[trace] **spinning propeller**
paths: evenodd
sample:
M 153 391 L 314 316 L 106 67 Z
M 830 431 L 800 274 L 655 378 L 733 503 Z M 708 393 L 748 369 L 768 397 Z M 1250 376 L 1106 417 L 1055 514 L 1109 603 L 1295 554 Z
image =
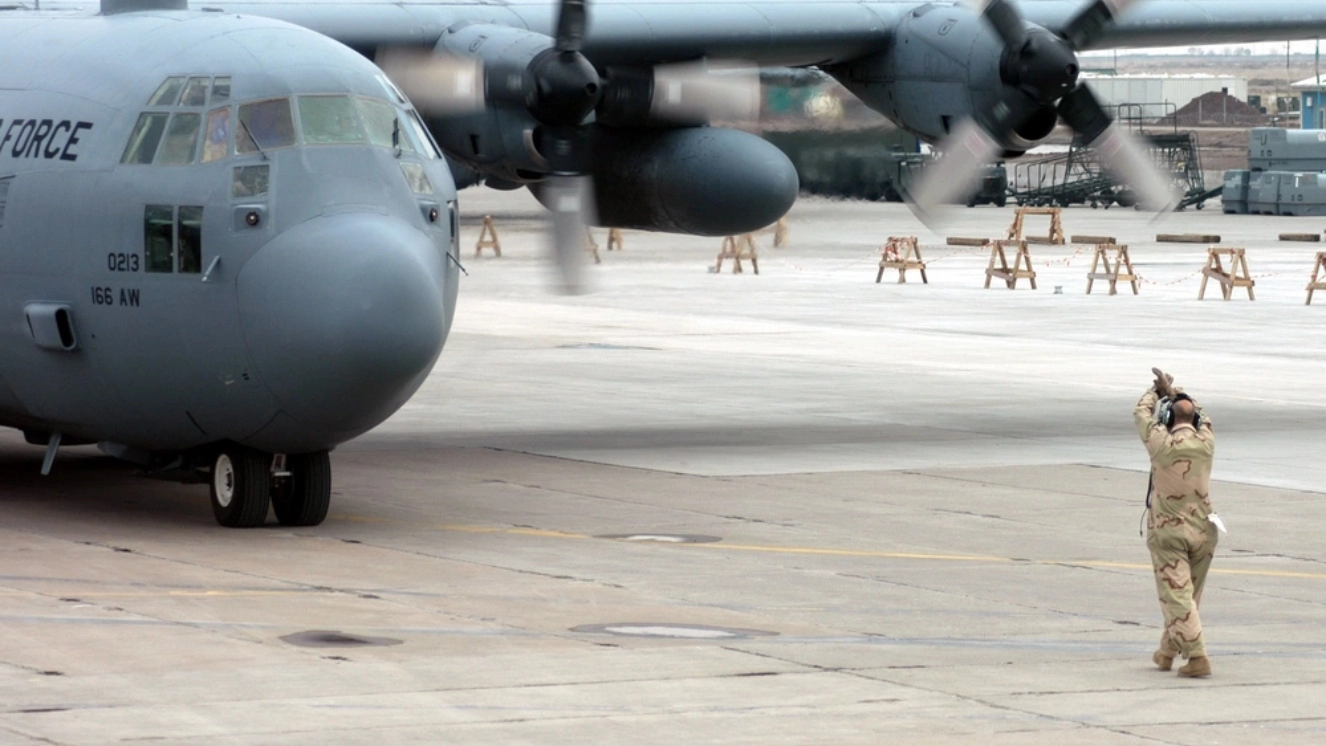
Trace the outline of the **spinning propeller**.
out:
M 552 46 L 537 53 L 524 67 L 490 61 L 486 69 L 480 60 L 439 55 L 431 51 L 394 50 L 379 57 L 378 63 L 423 111 L 439 119 L 481 111 L 490 103 L 523 106 L 539 126 L 526 134 L 546 177 L 538 187 L 540 200 L 549 207 L 551 218 L 550 242 L 563 291 L 581 293 L 586 226 L 593 222 L 594 189 L 591 176 L 595 151 L 594 124 L 636 126 L 699 126 L 716 120 L 735 121 L 751 119 L 758 115 L 759 97 L 758 71 L 753 68 L 719 67 L 704 61 L 645 67 L 609 68 L 602 76 L 582 52 L 587 26 L 586 0 L 560 0 Z
M 1037 117 L 1058 117 L 1076 133 L 1082 142 L 1095 149 L 1103 165 L 1117 183 L 1130 185 L 1137 193 L 1139 206 L 1158 212 L 1173 210 L 1178 198 L 1165 176 L 1158 172 L 1137 140 L 1113 122 L 1091 90 L 1079 80 L 1079 68 L 1076 52 L 1093 43 L 1135 0 L 1095 0 L 1068 23 L 1059 36 L 1026 23 L 1014 5 L 1007 0 L 988 0 L 981 15 L 1003 44 L 1000 68 L 1001 95 L 991 111 L 962 122 L 939 147 L 945 155 L 925 171 L 911 195 L 913 210 L 928 223 L 942 205 L 962 201 L 973 191 L 986 166 L 1015 136 L 1016 129 Z

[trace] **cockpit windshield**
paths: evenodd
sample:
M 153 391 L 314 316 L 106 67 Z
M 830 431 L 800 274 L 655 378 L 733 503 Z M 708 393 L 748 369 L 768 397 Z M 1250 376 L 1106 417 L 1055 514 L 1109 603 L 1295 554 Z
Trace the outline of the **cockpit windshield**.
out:
M 295 145 L 296 137 L 289 99 L 279 98 L 242 104 L 238 108 L 239 130 L 236 134 L 236 152 L 242 154 L 273 150 Z
M 376 146 L 390 148 L 398 148 L 404 152 L 412 153 L 414 149 L 410 139 L 404 135 L 395 108 L 382 100 L 360 98 L 356 100 L 363 115 L 370 143 Z
M 352 144 L 365 142 L 365 135 L 360 123 L 360 117 L 350 97 L 346 96 L 324 95 L 326 96 L 299 96 L 298 105 L 301 128 L 304 142 L 309 145 L 328 144 Z
M 421 119 L 395 87 L 387 86 L 388 99 L 340 94 L 317 94 L 271 98 L 231 104 L 232 77 L 171 75 L 153 93 L 129 136 L 121 161 L 126 164 L 186 165 L 219 161 L 234 155 L 266 154 L 274 150 L 296 146 L 367 145 L 390 149 L 399 157 L 403 155 L 433 159 L 442 157 Z

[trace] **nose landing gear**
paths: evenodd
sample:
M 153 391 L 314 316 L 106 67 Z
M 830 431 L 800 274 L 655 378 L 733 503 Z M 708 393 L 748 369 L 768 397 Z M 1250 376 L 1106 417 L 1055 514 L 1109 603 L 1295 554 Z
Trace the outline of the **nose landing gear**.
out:
M 214 516 L 220 525 L 233 528 L 248 528 L 261 526 L 265 523 L 270 505 L 280 524 L 287 526 L 316 526 L 323 522 L 329 509 L 331 489 L 331 470 L 328 452 L 322 451 L 285 457 L 276 457 L 237 445 L 228 445 L 216 454 L 211 475 L 211 500 Z
M 321 451 L 313 453 L 287 457 L 287 468 L 289 475 L 275 480 L 271 492 L 271 504 L 278 521 L 284 526 L 316 526 L 323 522 L 328 512 L 331 492 L 331 470 L 328 451 Z
M 260 526 L 265 522 L 271 497 L 272 481 L 269 459 L 259 452 L 236 445 L 227 445 L 216 455 L 211 476 L 211 502 L 214 515 L 219 525 L 235 528 L 246 528 Z

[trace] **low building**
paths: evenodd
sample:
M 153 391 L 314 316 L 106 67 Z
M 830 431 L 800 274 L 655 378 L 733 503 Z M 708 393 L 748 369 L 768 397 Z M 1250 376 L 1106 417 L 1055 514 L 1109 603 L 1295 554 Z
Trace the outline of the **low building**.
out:
M 1246 79 L 1229 76 L 1219 76 L 1207 74 L 1145 75 L 1140 74 L 1110 75 L 1095 73 L 1084 73 L 1081 78 L 1107 109 L 1126 104 L 1141 108 L 1133 112 L 1121 111 L 1121 116 L 1135 116 L 1148 119 L 1155 119 L 1172 113 L 1207 93 L 1223 93 L 1242 101 L 1247 101 L 1248 84 Z
M 1300 92 L 1301 106 L 1301 129 L 1326 129 L 1326 95 L 1322 94 L 1325 88 L 1326 74 L 1315 77 L 1311 77 L 1295 83 L 1290 87 Z

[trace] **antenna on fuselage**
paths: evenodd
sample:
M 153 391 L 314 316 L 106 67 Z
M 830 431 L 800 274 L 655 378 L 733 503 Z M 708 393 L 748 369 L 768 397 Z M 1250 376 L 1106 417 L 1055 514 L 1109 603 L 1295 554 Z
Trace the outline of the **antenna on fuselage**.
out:
M 124 13 L 163 10 L 173 11 L 188 10 L 188 0 L 101 0 L 100 6 L 102 15 L 111 15 Z

